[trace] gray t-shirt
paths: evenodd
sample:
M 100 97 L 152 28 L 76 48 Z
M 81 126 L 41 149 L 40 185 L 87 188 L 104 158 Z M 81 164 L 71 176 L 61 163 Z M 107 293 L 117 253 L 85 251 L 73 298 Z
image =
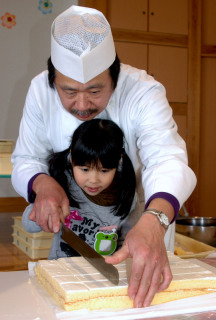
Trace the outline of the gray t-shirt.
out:
M 71 212 L 69 216 L 65 219 L 65 223 L 71 230 L 99 253 L 103 255 L 107 255 L 111 254 L 122 245 L 124 238 L 121 231 L 122 227 L 128 218 L 120 220 L 121 217 L 115 216 L 113 212 L 114 206 L 100 206 L 90 201 L 85 195 L 80 187 L 76 183 L 72 177 L 70 177 L 70 192 L 79 204 L 79 208 L 70 207 Z M 62 257 L 78 255 L 72 248 L 63 241 L 61 237 L 61 230 L 54 236 L 48 259 L 56 259 Z M 32 205 L 29 205 L 24 212 L 22 220 L 24 228 L 29 232 L 38 232 L 42 230 L 37 224 L 29 219 L 29 215 L 32 209 Z

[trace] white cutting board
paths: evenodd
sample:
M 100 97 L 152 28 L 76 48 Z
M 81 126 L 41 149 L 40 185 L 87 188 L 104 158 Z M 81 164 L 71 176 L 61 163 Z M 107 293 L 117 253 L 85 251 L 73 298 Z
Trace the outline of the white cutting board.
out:
M 40 285 L 35 277 L 29 277 L 29 271 L 15 271 L 13 272 L 0 272 L 0 320 L 40 320 L 67 319 L 80 320 L 113 319 L 117 320 L 120 319 L 124 320 L 135 319 L 152 319 L 158 317 L 162 320 L 167 316 L 175 315 L 181 315 L 184 309 L 184 315 L 195 312 L 195 313 L 215 310 L 215 317 L 216 315 L 216 293 L 181 300 L 141 309 L 132 309 L 117 311 L 118 310 L 96 311 L 88 312 L 90 311 L 85 310 L 74 312 L 67 312 L 61 309 L 58 305 L 49 295 L 44 288 Z M 197 260 L 193 260 L 198 264 L 214 272 L 215 272 L 215 268 Z M 176 319 L 176 316 L 169 318 L 169 320 Z M 182 318 L 178 316 L 178 319 L 186 319 Z M 195 315 L 192 319 L 196 319 Z
M 49 304 L 45 301 L 43 296 L 39 295 L 37 288 L 33 285 L 29 277 L 29 271 L 15 271 L 13 272 L 0 272 L 0 319 L 3 320 L 48 320 L 57 319 L 52 309 Z

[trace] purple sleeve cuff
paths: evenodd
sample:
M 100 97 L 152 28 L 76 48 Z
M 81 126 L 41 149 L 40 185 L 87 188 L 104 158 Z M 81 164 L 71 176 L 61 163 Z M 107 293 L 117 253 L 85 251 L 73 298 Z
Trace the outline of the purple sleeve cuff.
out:
M 41 174 L 47 174 L 45 173 L 41 172 L 36 174 L 29 180 L 28 187 L 28 202 L 30 203 L 34 203 L 36 195 L 32 189 L 33 183 L 37 176 Z
M 180 205 L 178 200 L 172 195 L 168 193 L 164 192 L 159 192 L 152 195 L 147 202 L 145 206 L 145 210 L 146 209 L 151 201 L 156 198 L 162 198 L 166 200 L 173 206 L 175 214 L 174 217 L 171 222 L 172 223 L 176 220 L 178 213 L 180 209 Z

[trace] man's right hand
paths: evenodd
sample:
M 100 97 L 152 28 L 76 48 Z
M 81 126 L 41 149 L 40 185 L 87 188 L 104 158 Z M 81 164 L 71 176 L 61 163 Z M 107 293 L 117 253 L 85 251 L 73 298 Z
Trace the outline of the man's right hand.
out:
M 56 181 L 56 180 L 49 176 L 44 174 L 40 174 L 34 181 L 33 186 L 33 191 L 35 192 L 36 196 L 33 208 L 30 214 L 29 218 L 34 221 L 46 232 L 53 232 L 55 233 L 59 231 L 60 227 L 60 222 L 64 222 L 65 217 L 70 214 L 69 203 L 68 197 L 63 189 Z

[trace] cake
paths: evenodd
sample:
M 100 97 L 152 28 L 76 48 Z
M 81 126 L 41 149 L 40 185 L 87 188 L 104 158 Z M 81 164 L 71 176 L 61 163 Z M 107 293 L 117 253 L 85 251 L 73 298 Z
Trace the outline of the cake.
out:
M 128 296 L 128 281 L 131 265 L 131 258 L 115 266 L 119 272 L 119 284 L 115 286 L 101 274 L 82 257 L 70 257 L 68 258 L 61 258 L 57 260 L 41 260 L 37 262 L 35 269 L 36 276 L 42 284 L 63 309 L 68 311 L 84 309 L 96 310 L 106 308 L 133 308 L 133 302 Z M 211 293 L 216 291 L 216 274 L 188 260 L 184 260 L 168 252 L 168 256 L 173 276 L 173 279 L 168 289 L 156 294 L 152 302 L 152 305 L 163 303 L 184 298 Z

